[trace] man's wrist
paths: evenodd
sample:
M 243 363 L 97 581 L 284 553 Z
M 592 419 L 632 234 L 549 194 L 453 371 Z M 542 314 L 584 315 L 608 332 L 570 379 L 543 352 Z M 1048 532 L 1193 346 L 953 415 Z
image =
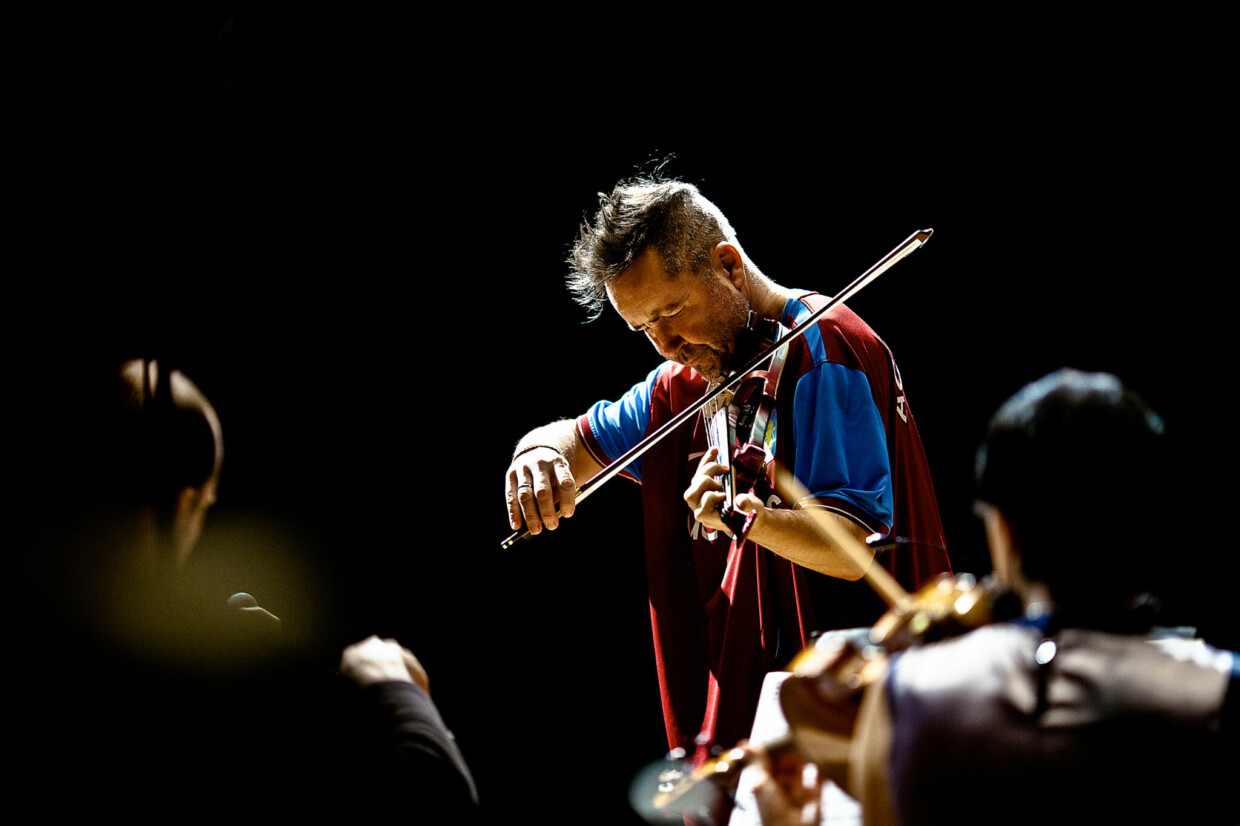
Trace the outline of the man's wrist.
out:
M 519 456 L 532 451 L 545 448 L 553 451 L 562 457 L 563 455 L 559 449 L 551 445 L 543 444 L 535 444 L 520 448 L 512 455 L 512 461 L 515 461 Z

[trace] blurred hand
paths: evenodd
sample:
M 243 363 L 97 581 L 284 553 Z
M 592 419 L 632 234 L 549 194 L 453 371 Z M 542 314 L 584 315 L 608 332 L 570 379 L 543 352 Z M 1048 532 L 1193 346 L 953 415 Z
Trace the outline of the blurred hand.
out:
M 342 654 L 339 670 L 342 675 L 363 686 L 378 682 L 397 680 L 415 683 L 429 693 L 429 681 L 426 671 L 411 652 L 392 639 L 381 639 L 373 635 L 364 640 L 346 647 Z
M 758 774 L 754 792 L 763 826 L 811 826 L 818 823 L 822 788 L 822 783 L 815 764 L 805 762 L 792 752 L 771 753 L 759 750 L 760 758 L 752 764 Z

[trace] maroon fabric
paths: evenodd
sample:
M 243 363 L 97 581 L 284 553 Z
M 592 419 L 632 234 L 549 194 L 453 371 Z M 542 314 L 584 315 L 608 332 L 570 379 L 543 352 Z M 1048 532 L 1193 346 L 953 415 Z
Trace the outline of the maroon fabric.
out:
M 785 634 L 784 646 L 803 648 L 815 626 L 803 570 L 748 541 L 741 545 L 702 531 L 682 499 L 707 445 L 705 430 L 699 418 L 672 433 L 645 455 L 643 492 L 647 565 L 656 656 L 669 746 L 692 749 L 700 733 L 705 741 L 731 744 L 748 735 L 764 675 L 775 667 L 776 634 Z M 707 384 L 692 370 L 673 364 L 658 377 L 653 402 L 652 430 L 703 395 Z M 651 468 L 667 468 L 669 472 L 651 473 Z

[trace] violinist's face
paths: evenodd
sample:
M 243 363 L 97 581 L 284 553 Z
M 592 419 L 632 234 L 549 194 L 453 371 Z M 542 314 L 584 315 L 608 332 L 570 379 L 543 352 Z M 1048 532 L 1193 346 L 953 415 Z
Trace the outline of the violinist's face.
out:
M 695 369 L 708 380 L 717 380 L 727 375 L 736 340 L 748 321 L 749 301 L 743 291 L 743 273 L 737 279 L 729 265 L 731 259 L 725 256 L 721 265 L 714 255 L 711 267 L 703 276 L 685 271 L 669 278 L 656 251 L 647 250 L 618 278 L 608 286 L 608 295 L 612 304 L 631 329 L 644 333 L 662 356 Z

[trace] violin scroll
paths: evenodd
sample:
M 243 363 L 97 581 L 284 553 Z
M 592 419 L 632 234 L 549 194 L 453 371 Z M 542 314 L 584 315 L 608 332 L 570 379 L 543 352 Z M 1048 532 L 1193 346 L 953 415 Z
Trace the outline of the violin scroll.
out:
M 675 749 L 664 759 L 649 765 L 635 777 L 630 787 L 630 802 L 636 812 L 648 823 L 683 825 L 686 816 L 708 815 L 730 806 L 731 790 L 741 771 L 752 761 L 754 753 L 742 742 L 695 767 L 683 749 Z
M 973 574 L 963 573 L 955 576 L 943 574 L 913 594 L 899 601 L 877 621 L 871 630 L 871 641 L 890 652 L 962 634 L 994 620 L 996 605 L 1003 592 L 994 580 L 988 579 L 979 582 Z

